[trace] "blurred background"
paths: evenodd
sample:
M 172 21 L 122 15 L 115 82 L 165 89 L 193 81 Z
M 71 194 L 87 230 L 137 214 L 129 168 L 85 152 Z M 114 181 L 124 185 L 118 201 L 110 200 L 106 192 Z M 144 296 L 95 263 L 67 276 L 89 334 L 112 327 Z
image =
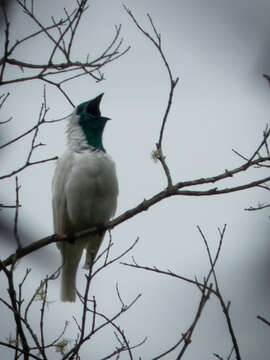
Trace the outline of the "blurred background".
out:
M 164 151 L 175 182 L 216 175 L 242 164 L 242 160 L 233 153 L 232 148 L 249 157 L 262 139 L 262 133 L 269 120 L 269 86 L 262 73 L 270 74 L 270 44 L 269 1 L 229 0 L 225 1 L 203 0 L 169 0 L 126 0 L 125 4 L 148 32 L 152 31 L 146 15 L 150 14 L 161 36 L 164 51 L 173 73 L 179 80 L 165 133 Z M 208 273 L 209 264 L 205 247 L 196 227 L 201 227 L 213 252 L 217 249 L 219 238 L 218 227 L 227 226 L 223 247 L 217 266 L 217 273 L 225 300 L 231 301 L 231 316 L 243 359 L 265 360 L 270 357 L 269 328 L 256 318 L 257 314 L 270 319 L 269 271 L 270 267 L 269 211 L 247 212 L 245 208 L 269 201 L 269 192 L 259 188 L 236 193 L 210 197 L 177 197 L 166 200 L 117 227 L 112 233 L 114 245 L 111 256 L 116 255 L 131 245 L 136 238 L 140 238 L 138 245 L 123 260 L 131 263 L 132 255 L 139 264 L 168 269 L 186 277 L 203 279 Z M 150 157 L 158 138 L 162 119 L 168 99 L 169 81 L 166 70 L 156 49 L 136 28 L 119 1 L 92 0 L 83 19 L 73 52 L 73 59 L 84 60 L 87 53 L 95 59 L 109 43 L 113 36 L 115 24 L 122 24 L 123 46 L 132 46 L 128 53 L 103 69 L 106 81 L 96 83 L 88 78 L 80 78 L 67 85 L 66 90 L 74 103 L 78 104 L 105 91 L 101 109 L 103 114 L 113 119 L 105 128 L 104 145 L 116 162 L 120 187 L 119 203 L 116 216 L 154 195 L 166 186 L 166 180 L 160 165 Z M 143 293 L 136 305 L 119 320 L 131 344 L 139 342 L 147 335 L 147 342 L 135 351 L 136 358 L 151 359 L 177 342 L 181 335 L 192 323 L 200 295 L 196 287 L 181 281 L 141 270 L 131 269 L 117 263 L 99 273 L 92 283 L 91 294 L 96 296 L 99 311 L 109 316 L 121 308 L 115 288 L 117 282 L 124 301 L 129 302 L 138 294 Z M 26 244 L 52 234 L 51 185 L 55 162 L 29 167 L 19 174 L 20 194 L 19 228 L 22 242 Z M 1 141 L 6 142 L 32 127 L 37 121 L 43 94 L 43 84 L 37 80 L 4 87 L 2 91 L 10 91 L 10 96 L 1 113 L 1 121 L 12 116 L 13 120 L 1 126 Z M 215 352 L 226 359 L 232 347 L 223 313 L 213 295 L 205 309 L 184 359 L 212 359 Z M 80 317 L 81 307 L 78 301 L 74 304 L 60 303 L 59 298 L 60 281 L 56 280 L 49 287 L 49 304 L 46 324 L 47 338 L 51 340 L 59 332 L 66 320 L 70 321 L 66 337 L 73 340 L 76 332 L 72 315 Z M 27 267 L 33 268 L 25 286 L 25 297 L 29 298 L 45 275 L 54 271 L 60 264 L 60 256 L 54 244 L 22 259 L 17 268 L 18 279 L 22 278 Z M 62 154 L 66 147 L 65 121 L 41 127 L 37 141 L 46 144 L 35 151 L 33 159 L 38 160 Z M 30 147 L 31 138 L 26 138 L 1 151 L 1 175 L 18 168 L 24 163 Z M 116 341 L 109 329 L 101 333 L 83 348 L 82 358 L 100 359 L 111 351 Z M 63 16 L 63 8 L 72 9 L 75 5 L 73 0 L 47 1 L 36 0 L 34 4 L 37 17 L 47 24 L 52 16 L 58 19 Z M 15 41 L 36 30 L 36 26 L 13 3 L 9 8 L 11 39 Z M 73 108 L 56 89 L 47 86 L 48 121 L 69 115 Z M 25 44 L 16 54 L 20 60 L 43 63 L 48 51 L 45 38 Z M 4 209 L 0 214 L 7 233 L 2 235 L 1 260 L 9 255 L 15 248 L 12 232 L 14 221 L 14 209 Z M 246 173 L 222 182 L 221 187 L 235 186 L 267 176 L 266 170 L 253 169 Z M 15 178 L 2 180 L 1 203 L 15 204 Z M 4 326 L 0 328 L 0 335 L 3 339 L 15 331 L 11 318 L 1 307 Z M 39 325 L 39 304 L 35 303 L 32 314 L 33 324 Z M 84 284 L 84 271 L 80 268 L 77 279 L 80 290 Z M 10 69 L 10 77 L 26 75 L 19 69 Z M 5 296 L 7 285 L 1 277 L 1 296 Z M 5 356 L 6 350 L 0 348 L 1 358 Z M 175 352 L 165 359 L 175 359 Z M 106 249 L 107 237 L 101 249 Z

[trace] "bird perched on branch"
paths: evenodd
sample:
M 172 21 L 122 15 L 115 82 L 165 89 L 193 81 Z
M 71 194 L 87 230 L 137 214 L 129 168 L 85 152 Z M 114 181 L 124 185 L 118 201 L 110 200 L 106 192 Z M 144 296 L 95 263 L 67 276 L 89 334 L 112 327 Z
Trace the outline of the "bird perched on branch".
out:
M 68 150 L 58 160 L 52 184 L 54 229 L 55 233 L 68 235 L 96 226 L 104 226 L 114 214 L 117 206 L 118 184 L 114 162 L 104 149 L 102 141 L 103 130 L 109 118 L 101 116 L 100 105 L 103 93 L 92 100 L 83 103 L 77 106 L 68 120 L 67 137 Z M 63 263 L 62 268 L 61 300 L 74 302 L 76 298 L 76 273 L 84 249 L 86 249 L 85 269 L 91 267 L 95 256 L 103 239 L 105 231 L 78 239 L 71 243 L 65 241 L 57 244 L 62 256 Z

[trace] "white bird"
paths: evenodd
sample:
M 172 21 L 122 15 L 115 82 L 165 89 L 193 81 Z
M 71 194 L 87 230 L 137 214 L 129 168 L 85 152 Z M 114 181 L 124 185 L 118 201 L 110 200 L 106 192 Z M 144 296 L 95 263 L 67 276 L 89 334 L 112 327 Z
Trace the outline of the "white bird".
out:
M 70 117 L 67 130 L 67 140 L 68 149 L 58 160 L 53 180 L 52 187 L 54 230 L 56 234 L 70 234 L 96 226 L 101 226 L 106 224 L 116 211 L 118 191 L 118 184 L 114 162 L 104 149 L 102 142 L 102 136 L 105 125 L 109 118 L 101 116 L 99 106 L 103 93 L 92 100 L 79 104 Z M 57 243 L 57 247 L 61 250 L 62 259 L 61 300 L 74 302 L 76 298 L 76 279 L 77 269 L 84 249 L 86 249 L 86 256 L 84 268 L 90 268 L 104 236 L 104 232 L 93 235 L 89 235 L 76 240 L 72 243 L 64 242 Z

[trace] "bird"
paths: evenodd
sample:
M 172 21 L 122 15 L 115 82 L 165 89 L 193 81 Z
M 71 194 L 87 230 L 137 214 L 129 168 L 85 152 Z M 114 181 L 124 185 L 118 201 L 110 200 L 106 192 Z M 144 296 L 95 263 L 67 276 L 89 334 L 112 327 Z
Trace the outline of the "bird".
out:
M 101 116 L 100 103 L 104 93 L 77 106 L 68 118 L 67 133 L 67 151 L 58 159 L 52 182 L 52 200 L 54 233 L 61 235 L 71 235 L 77 232 L 96 226 L 100 229 L 106 225 L 115 213 L 117 205 L 118 189 L 118 183 L 115 163 L 103 146 L 103 132 L 107 122 L 110 118 Z M 87 235 L 72 242 L 63 241 L 57 242 L 57 246 L 60 251 L 62 258 L 61 281 L 61 302 L 76 302 L 76 278 L 78 266 L 85 248 L 86 251 L 84 268 L 88 269 L 92 267 L 94 260 L 105 234 L 105 230 L 100 230 L 97 234 Z

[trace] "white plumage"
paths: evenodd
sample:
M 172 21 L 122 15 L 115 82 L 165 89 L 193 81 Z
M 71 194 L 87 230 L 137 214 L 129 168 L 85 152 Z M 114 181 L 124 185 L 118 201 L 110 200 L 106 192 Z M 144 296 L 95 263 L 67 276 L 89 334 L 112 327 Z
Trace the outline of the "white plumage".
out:
M 95 226 L 106 224 L 114 214 L 117 206 L 118 185 L 115 168 L 115 164 L 111 158 L 104 150 L 101 142 L 101 149 L 93 146 L 87 138 L 85 131 L 80 123 L 80 117 L 75 110 L 69 119 L 68 131 L 68 149 L 58 161 L 53 180 L 52 190 L 53 194 L 53 207 L 54 229 L 55 233 L 60 234 L 71 234 Z M 76 295 L 76 275 L 78 266 L 84 249 L 86 249 L 86 256 L 84 268 L 90 267 L 105 234 L 99 234 L 87 236 L 77 240 L 73 243 L 63 242 L 56 244 L 61 252 L 63 263 L 62 271 L 61 298 L 62 301 L 75 301 Z M 100 112 L 96 112 L 95 106 L 99 106 L 102 95 L 91 101 L 96 103 L 93 105 L 86 103 L 88 114 L 90 114 L 88 121 L 96 122 L 103 119 L 105 125 L 107 118 L 100 117 Z M 100 136 L 102 137 L 103 127 Z M 86 132 L 91 131 L 87 128 Z

